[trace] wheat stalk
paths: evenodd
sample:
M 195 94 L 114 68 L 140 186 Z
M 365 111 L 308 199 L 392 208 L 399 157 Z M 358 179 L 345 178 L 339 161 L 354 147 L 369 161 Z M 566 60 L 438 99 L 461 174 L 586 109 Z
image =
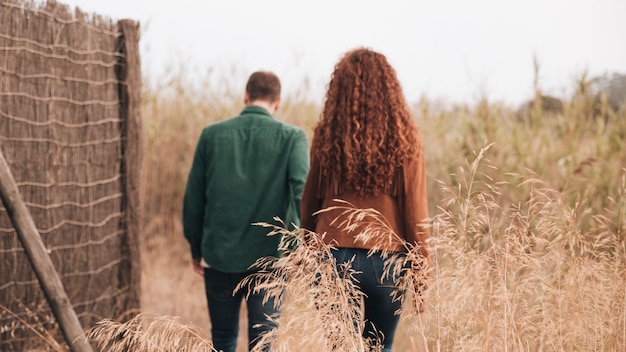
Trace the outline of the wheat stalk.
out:
M 87 338 L 98 346 L 99 350 L 111 352 L 143 352 L 160 351 L 203 352 L 214 351 L 212 344 L 193 324 L 188 323 L 177 317 L 140 314 L 123 323 L 112 320 L 106 319 L 99 322 L 87 332 Z

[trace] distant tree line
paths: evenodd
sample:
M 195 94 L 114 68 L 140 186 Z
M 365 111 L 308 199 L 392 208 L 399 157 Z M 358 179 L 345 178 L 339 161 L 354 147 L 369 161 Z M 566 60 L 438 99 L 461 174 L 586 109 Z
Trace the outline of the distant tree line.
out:
M 562 99 L 549 95 L 542 94 L 537 88 L 535 97 L 522 105 L 517 112 L 518 117 L 523 118 L 527 117 L 534 111 L 539 111 L 543 114 L 561 114 L 565 108 L 567 103 L 571 104 L 571 107 L 579 110 L 589 117 L 603 117 L 608 120 L 610 115 L 616 113 L 622 109 L 626 109 L 626 74 L 622 74 L 613 72 L 592 78 L 588 78 L 586 73 L 578 80 L 576 90 L 570 102 L 564 102 Z

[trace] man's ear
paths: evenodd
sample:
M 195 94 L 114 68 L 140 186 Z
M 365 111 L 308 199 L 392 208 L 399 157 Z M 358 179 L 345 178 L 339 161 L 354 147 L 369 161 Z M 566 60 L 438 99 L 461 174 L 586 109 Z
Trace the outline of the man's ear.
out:
M 281 99 L 279 97 L 274 104 L 274 111 L 277 111 L 279 108 L 281 103 Z
M 244 94 L 244 104 L 247 105 L 249 104 L 249 95 L 247 91 Z

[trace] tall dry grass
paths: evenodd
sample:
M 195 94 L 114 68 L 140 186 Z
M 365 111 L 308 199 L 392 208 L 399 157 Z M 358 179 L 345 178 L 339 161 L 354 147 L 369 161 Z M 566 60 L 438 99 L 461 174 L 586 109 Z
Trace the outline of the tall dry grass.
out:
M 588 93 L 580 89 L 565 101 L 563 114 L 548 114 L 537 104 L 527 117 L 517 116 L 516 109 L 484 98 L 471 105 L 440 107 L 424 98 L 412 107 L 424 139 L 432 223 L 430 283 L 423 314 L 403 310 L 393 350 L 402 351 L 626 351 L 626 117 L 626 111 L 601 111 L 602 116 L 593 116 Z M 168 339 L 157 339 L 160 350 L 177 350 L 170 344 L 190 336 L 198 347 L 211 339 L 202 279 L 192 272 L 189 248 L 183 237 L 180 218 L 183 192 L 197 138 L 205 124 L 238 114 L 243 107 L 244 74 L 234 69 L 196 86 L 182 70 L 155 88 L 145 87 L 143 108 L 145 139 L 143 186 L 144 229 L 142 239 L 143 279 L 141 329 L 108 321 L 94 338 L 114 328 L 141 332 L 135 336 L 150 342 L 161 330 L 144 328 L 156 319 L 156 326 L 167 326 Z M 285 264 L 281 276 L 265 277 L 282 293 L 283 311 L 278 330 L 267 336 L 265 341 L 274 344 L 276 351 L 307 350 L 364 351 L 370 343 L 355 335 L 352 322 L 360 319 L 360 311 L 349 303 L 360 295 L 345 277 L 350 277 L 350 267 L 337 271 L 329 260 L 328 248 L 319 243 L 306 247 L 300 265 Z M 322 104 L 310 101 L 305 92 L 286 97 L 276 117 L 304 128 L 310 138 Z M 241 334 L 238 351 L 245 351 L 246 337 Z M 175 316 L 173 325 L 160 324 Z
M 548 114 L 535 108 L 526 119 L 516 115 L 515 109 L 484 98 L 473 105 L 438 108 L 425 99 L 412 106 L 425 141 L 432 224 L 433 265 L 425 312 L 419 315 L 403 313 L 394 348 L 399 351 L 626 351 L 625 235 L 626 207 L 624 178 L 626 161 L 626 112 L 606 112 L 599 118 L 591 116 L 582 92 L 577 92 L 566 102 L 563 114 Z M 241 110 L 243 85 L 226 93 L 210 86 L 199 90 L 172 89 L 187 84 L 173 81 L 166 94 L 156 89 L 145 92 L 144 114 L 147 133 L 144 187 L 146 219 L 145 247 L 144 310 L 159 314 L 180 316 L 208 332 L 209 326 L 200 278 L 193 278 L 187 245 L 183 240 L 180 225 L 180 204 L 195 142 L 204 124 L 235 115 Z M 291 275 L 287 281 L 280 330 L 270 338 L 280 350 L 311 348 L 330 351 L 326 332 L 335 330 L 326 323 L 351 321 L 357 313 L 344 306 L 342 319 L 323 319 L 324 309 L 314 306 L 309 295 L 352 295 L 348 286 L 330 280 L 341 292 L 314 293 L 310 278 Z M 277 118 L 303 127 L 310 137 L 322 103 L 308 101 L 304 94 L 287 98 Z M 319 263 L 327 249 L 307 254 L 309 274 L 331 269 Z M 367 345 L 355 338 L 346 338 L 343 350 L 361 350 Z M 246 340 L 242 335 L 239 346 L 243 352 Z M 289 291 L 304 287 L 304 292 Z
M 94 343 L 98 351 L 117 352 L 126 352 L 130 351 L 137 352 L 168 351 L 187 352 L 215 352 L 211 343 L 196 326 L 185 321 L 179 317 L 159 316 L 152 316 L 148 314 L 139 314 L 123 323 L 108 319 L 102 320 L 88 330 L 87 338 Z
M 269 347 L 273 351 L 382 351 L 382 335 L 362 337 L 365 325 L 362 301 L 365 295 L 358 289 L 357 273 L 351 266 L 351 261 L 338 265 L 331 252 L 335 247 L 324 242 L 324 235 L 301 229 L 287 230 L 285 223 L 281 226 L 263 223 L 253 225 L 268 227 L 268 236 L 281 236 L 280 249 L 284 254 L 281 258 L 261 258 L 254 264 L 264 270 L 248 277 L 240 283 L 239 288 L 253 283 L 257 291 L 265 290 L 268 298 L 272 297 L 276 304 L 285 307 L 278 321 L 278 328 L 263 336 L 257 348 Z M 407 252 L 403 256 L 373 247 L 368 254 L 378 253 L 387 259 L 382 275 L 386 277 L 399 277 L 397 289 L 390 298 L 405 303 L 405 312 L 411 316 L 417 316 L 423 307 L 423 288 L 427 286 L 428 271 L 412 268 L 427 268 L 427 263 L 419 254 L 419 247 L 405 242 Z M 339 210 L 345 218 L 337 226 L 351 232 L 359 224 L 368 224 L 358 235 L 356 240 L 365 243 L 378 243 L 391 237 L 399 239 L 382 215 L 374 209 L 358 209 L 348 202 L 339 201 L 340 205 L 322 211 Z
M 459 174 L 459 185 L 440 184 L 444 197 L 433 223 L 434 279 L 430 289 L 426 313 L 411 321 L 408 328 L 427 339 L 426 351 L 618 351 L 626 349 L 626 258 L 624 230 L 625 201 L 623 197 L 626 185 L 622 176 L 618 191 L 619 201 L 606 209 L 581 208 L 581 203 L 569 204 L 567 190 L 556 190 L 539 179 L 521 176 L 515 186 L 529 189 L 526 197 L 515 204 L 500 204 L 502 192 L 509 185 L 493 180 L 495 166 L 485 159 L 486 148 Z M 492 176 L 483 176 L 487 182 L 478 181 L 481 161 Z M 588 218 L 589 213 L 595 220 L 593 227 L 580 221 Z
M 484 98 L 473 105 L 438 108 L 424 98 L 412 108 L 425 140 L 432 224 L 433 263 L 425 313 L 417 315 L 403 312 L 395 347 L 398 351 L 596 351 L 626 351 L 625 235 L 626 207 L 624 195 L 626 112 L 604 111 L 601 117 L 592 117 L 585 92 L 578 91 L 566 102 L 563 114 L 549 114 L 535 108 L 526 119 L 516 115 L 515 109 Z M 182 316 L 208 330 L 202 286 L 191 274 L 188 250 L 180 232 L 180 207 L 185 180 L 196 139 L 204 124 L 235 115 L 240 111 L 243 87 L 224 92 L 208 86 L 196 91 L 172 89 L 187 84 L 174 81 L 170 94 L 148 90 L 144 113 L 148 133 L 144 189 L 147 219 L 145 242 L 163 242 L 147 248 L 144 258 L 149 265 L 166 256 L 170 264 L 152 265 L 143 281 L 166 276 L 182 281 L 186 295 L 178 294 L 182 287 L 169 280 L 166 285 L 154 284 L 144 290 L 144 307 L 154 313 Z M 331 350 L 328 331 L 341 331 L 346 336 L 343 350 L 364 350 L 366 344 L 347 332 L 358 313 L 344 305 L 338 318 L 323 318 L 323 314 L 336 310 L 336 299 L 328 298 L 326 308 L 314 305 L 311 297 L 359 296 L 347 284 L 327 279 L 340 292 L 315 292 L 327 286 L 311 286 L 312 279 L 303 273 L 320 276 L 320 271 L 331 272 L 325 247 L 307 254 L 300 276 L 291 273 L 283 292 L 284 307 L 279 330 L 267 337 L 279 350 L 308 349 Z M 310 137 L 322 104 L 295 95 L 286 99 L 278 118 L 303 127 Z M 184 303 L 174 307 L 158 303 L 172 301 L 172 297 Z M 246 339 L 239 339 L 242 352 Z

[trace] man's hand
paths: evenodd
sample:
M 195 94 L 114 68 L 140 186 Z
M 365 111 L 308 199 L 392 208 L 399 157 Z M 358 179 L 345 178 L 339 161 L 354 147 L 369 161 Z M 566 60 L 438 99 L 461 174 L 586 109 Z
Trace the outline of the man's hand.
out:
M 203 258 L 193 258 L 192 261 L 193 269 L 196 273 L 202 277 L 204 277 L 204 269 L 201 264 L 201 259 Z

